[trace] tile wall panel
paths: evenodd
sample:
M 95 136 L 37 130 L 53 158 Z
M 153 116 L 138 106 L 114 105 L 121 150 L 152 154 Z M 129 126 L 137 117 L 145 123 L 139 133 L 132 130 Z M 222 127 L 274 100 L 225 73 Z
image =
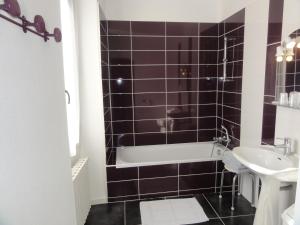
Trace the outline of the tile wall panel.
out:
M 220 178 L 221 172 L 224 167 L 222 161 L 211 161 L 209 162 L 201 162 L 177 164 L 171 164 L 150 166 L 146 166 L 130 168 L 117 168 L 113 165 L 107 167 L 107 175 L 108 179 L 107 183 L 108 187 L 108 198 L 109 202 L 123 201 L 141 199 L 149 199 L 170 196 L 178 197 L 179 196 L 185 196 L 198 193 L 213 192 L 218 191 L 220 186 Z M 231 191 L 232 175 L 231 173 L 225 172 L 224 191 Z
M 211 141 L 216 135 L 221 135 L 220 128 L 222 123 L 231 131 L 232 147 L 236 146 L 239 141 L 241 94 L 243 54 L 244 10 L 236 14 L 219 24 L 213 23 L 140 22 L 132 21 L 101 21 L 102 75 L 104 98 L 107 156 L 108 197 L 110 202 L 159 197 L 174 196 L 215 191 L 219 189 L 219 180 L 218 162 L 204 162 L 118 169 L 115 167 L 116 153 L 116 146 L 133 146 Z M 223 40 L 225 36 L 230 37 L 228 53 L 228 61 L 227 70 L 232 78 L 232 82 L 224 83 L 220 82 L 217 78 L 222 76 Z
M 276 51 L 276 47 L 280 45 L 281 39 L 282 26 L 283 14 L 283 7 L 284 1 L 278 0 L 270 1 L 269 9 L 268 32 L 267 52 L 266 61 L 265 85 L 264 98 L 262 133 L 262 137 L 261 140 L 262 144 L 274 144 L 275 129 L 276 113 L 276 106 L 271 104 L 275 99 L 276 74 L 276 62 L 275 57 Z
M 227 37 L 227 57 L 226 74 L 228 79 L 224 82 L 219 80 L 217 86 L 218 93 L 217 98 L 217 118 L 218 116 L 217 124 L 218 134 L 221 135 L 221 125 L 224 125 L 228 129 L 231 140 L 229 147 L 232 148 L 240 145 L 240 140 L 241 100 L 243 67 L 242 69 L 243 62 L 244 40 L 244 32 L 245 10 L 242 10 L 228 18 L 219 24 L 219 37 L 218 41 L 219 45 L 218 65 L 218 76 L 219 78 L 223 77 L 224 42 L 224 38 Z

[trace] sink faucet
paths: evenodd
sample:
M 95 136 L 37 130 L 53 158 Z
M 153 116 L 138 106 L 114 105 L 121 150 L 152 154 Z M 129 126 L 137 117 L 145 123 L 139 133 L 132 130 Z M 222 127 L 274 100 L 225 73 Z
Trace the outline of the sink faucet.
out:
M 286 138 L 277 138 L 275 139 L 282 140 L 283 140 L 283 144 L 276 145 L 275 143 L 275 148 L 278 149 L 282 149 L 284 150 L 283 155 L 286 156 L 290 155 L 292 152 L 292 140 L 290 138 L 284 137 Z

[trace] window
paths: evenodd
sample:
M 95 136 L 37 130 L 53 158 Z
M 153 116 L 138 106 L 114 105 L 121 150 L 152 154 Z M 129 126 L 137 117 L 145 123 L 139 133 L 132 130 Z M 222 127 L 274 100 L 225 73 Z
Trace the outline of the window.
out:
M 78 64 L 76 39 L 75 24 L 74 11 L 73 0 L 61 0 L 61 17 L 63 40 L 62 38 L 63 48 L 64 74 L 65 86 L 66 94 L 67 114 L 69 145 L 70 154 L 72 157 L 76 155 L 76 147 L 79 142 L 79 108 L 78 85 Z

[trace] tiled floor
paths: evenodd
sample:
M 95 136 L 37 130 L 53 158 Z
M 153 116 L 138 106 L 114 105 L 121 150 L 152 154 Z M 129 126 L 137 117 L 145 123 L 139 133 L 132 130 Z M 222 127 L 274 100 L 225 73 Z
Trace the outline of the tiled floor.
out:
M 195 196 L 203 208 L 210 221 L 205 223 L 197 224 L 192 224 L 195 225 L 252 225 L 254 220 L 255 208 L 251 207 L 250 203 L 246 199 L 239 195 L 236 199 L 236 211 L 230 211 L 231 201 L 231 197 L 230 193 L 224 193 L 223 198 L 219 199 L 217 194 L 213 193 L 209 194 L 204 194 Z M 93 206 L 92 207 L 85 225 L 140 225 L 141 223 L 140 213 L 139 206 L 139 202 L 135 200 L 135 202 L 117 203 L 106 204 Z

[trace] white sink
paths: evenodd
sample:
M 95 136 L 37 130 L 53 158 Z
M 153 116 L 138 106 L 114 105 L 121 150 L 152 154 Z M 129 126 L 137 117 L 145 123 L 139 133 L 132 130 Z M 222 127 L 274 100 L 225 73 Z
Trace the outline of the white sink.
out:
M 233 155 L 244 165 L 255 172 L 261 175 L 279 175 L 280 173 L 295 172 L 298 168 L 298 162 L 297 158 L 293 156 L 287 157 L 270 150 L 261 147 L 261 148 L 242 147 L 238 147 L 233 150 Z
M 238 147 L 233 149 L 233 154 L 236 158 L 241 163 L 257 174 L 260 178 L 262 185 L 254 221 L 254 225 L 279 225 L 280 218 L 281 212 L 279 212 L 279 195 L 281 182 L 293 182 L 297 181 L 298 160 L 297 157 L 293 156 L 286 157 L 273 151 L 275 149 L 259 147 L 258 148 L 244 147 Z

